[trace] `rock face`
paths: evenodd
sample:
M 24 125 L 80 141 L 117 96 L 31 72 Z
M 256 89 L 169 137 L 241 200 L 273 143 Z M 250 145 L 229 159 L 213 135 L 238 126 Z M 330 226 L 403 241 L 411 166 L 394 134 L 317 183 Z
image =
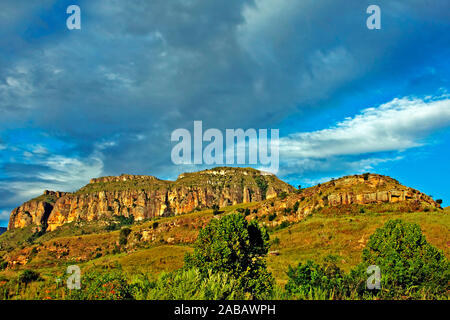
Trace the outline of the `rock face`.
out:
M 432 198 L 414 189 L 400 185 L 397 181 L 389 177 L 371 174 L 372 175 L 365 175 L 345 177 L 330 183 L 334 188 L 333 192 L 327 196 L 328 204 L 334 206 L 352 204 L 359 204 L 380 203 L 384 202 L 389 203 L 395 203 L 405 201 L 416 201 L 425 202 L 435 207 L 441 207 Z M 352 186 L 359 186 L 359 189 L 337 192 L 337 189 L 347 189 Z
M 263 223 L 272 226 L 280 225 L 283 221 L 292 222 L 296 222 L 315 211 L 322 210 L 321 212 L 340 213 L 349 213 L 353 211 L 360 212 L 359 206 L 374 205 L 373 210 L 404 210 L 419 211 L 437 208 L 441 208 L 440 204 L 436 203 L 431 197 L 417 190 L 402 185 L 397 181 L 389 177 L 375 174 L 360 175 L 348 176 L 289 194 L 286 198 L 278 198 L 260 203 L 254 208 L 257 213 L 250 215 L 250 219 L 256 216 L 268 216 L 276 214 L 278 218 Z
M 224 167 L 192 173 L 181 174 L 176 181 L 166 181 L 150 176 L 122 175 L 118 177 L 105 177 L 92 179 L 89 184 L 74 193 L 52 193 L 50 201 L 43 196 L 27 202 L 13 211 L 10 218 L 9 229 L 20 228 L 33 224 L 44 226 L 50 231 L 66 223 L 78 220 L 85 220 L 90 221 L 120 215 L 128 217 L 133 215 L 136 221 L 158 216 L 178 215 L 214 205 L 225 206 L 264 200 L 267 197 L 273 197 L 283 192 L 289 193 L 295 191 L 293 187 L 283 182 L 273 175 L 249 168 L 228 168 Z
M 43 195 L 31 200 L 26 202 L 19 207 L 13 210 L 11 214 L 8 226 L 8 230 L 18 228 L 22 228 L 32 224 L 39 226 L 47 227 L 47 221 L 49 216 L 53 209 L 53 206 L 57 199 L 58 199 L 68 194 L 67 193 L 50 191 L 46 190 Z

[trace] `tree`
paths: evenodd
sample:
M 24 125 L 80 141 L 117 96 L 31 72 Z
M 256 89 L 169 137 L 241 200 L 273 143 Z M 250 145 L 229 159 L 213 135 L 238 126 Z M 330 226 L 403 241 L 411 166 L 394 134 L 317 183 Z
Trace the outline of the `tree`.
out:
M 273 285 L 273 277 L 267 270 L 265 259 L 269 246 L 269 236 L 265 228 L 258 226 L 256 221 L 248 222 L 242 214 L 232 214 L 219 219 L 214 219 L 204 228 L 200 232 L 197 240 L 194 246 L 194 253 L 185 255 L 185 268 L 196 268 L 206 277 L 209 271 L 214 273 L 221 272 L 225 272 L 237 280 L 243 290 L 249 293 L 255 298 L 263 298 L 272 291 Z
M 20 283 L 24 283 L 25 285 L 25 287 L 30 283 L 34 281 L 36 281 L 40 279 L 40 275 L 38 272 L 31 270 L 25 270 L 20 274 L 18 279 Z
M 443 201 L 442 199 L 437 199 L 436 202 L 437 203 L 440 205 L 444 202 Z
M 370 265 L 375 265 L 379 267 L 381 271 L 381 286 L 384 292 L 388 292 L 391 298 L 397 295 L 403 295 L 407 292 L 412 295 L 419 292 L 422 289 L 429 293 L 438 294 L 442 294 L 449 290 L 450 272 L 450 265 L 442 251 L 438 250 L 427 242 L 423 234 L 419 225 L 412 223 L 407 223 L 400 220 L 390 220 L 383 227 L 376 230 L 369 240 L 366 247 L 363 251 L 363 269 Z
M 124 228 L 120 230 L 119 240 L 119 244 L 122 245 L 126 245 L 127 243 L 128 237 L 131 232 L 131 229 L 129 228 Z

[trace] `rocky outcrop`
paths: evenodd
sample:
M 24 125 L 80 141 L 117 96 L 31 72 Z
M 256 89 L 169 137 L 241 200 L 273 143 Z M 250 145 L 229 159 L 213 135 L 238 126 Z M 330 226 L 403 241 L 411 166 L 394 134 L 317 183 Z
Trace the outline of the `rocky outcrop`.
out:
M 263 200 L 267 197 L 273 197 L 282 192 L 290 193 L 296 189 L 272 175 L 249 168 L 218 168 L 194 173 L 187 173 L 180 175 L 176 181 L 166 181 L 150 176 L 122 175 L 118 177 L 105 177 L 92 179 L 89 184 L 74 193 L 66 194 L 59 197 L 55 194 L 53 203 L 38 198 L 28 202 L 13 211 L 10 222 L 10 229 L 24 227 L 31 224 L 44 225 L 51 231 L 66 223 L 81 220 L 91 221 L 121 215 L 127 217 L 134 216 L 134 220 L 141 220 L 158 216 L 176 215 L 191 212 L 197 209 L 209 208 L 216 204 L 221 207 L 243 203 L 255 202 Z
M 432 198 L 426 195 L 411 189 L 412 190 L 395 190 L 367 193 L 358 194 L 350 193 L 333 193 L 327 197 L 328 203 L 332 206 L 336 206 L 344 204 L 362 204 L 377 203 L 386 202 L 393 203 L 405 201 L 422 201 L 434 206 L 439 207 Z
M 34 225 L 47 227 L 47 221 L 49 216 L 53 209 L 53 206 L 57 199 L 58 199 L 68 194 L 67 193 L 50 191 L 46 190 L 43 195 L 31 200 L 26 202 L 22 205 L 12 211 L 9 222 L 8 226 L 8 230 L 18 228 L 22 228 L 32 224 Z
M 394 203 L 406 201 L 415 201 L 424 202 L 435 207 L 441 207 L 431 197 L 422 193 L 417 190 L 401 185 L 395 180 L 389 177 L 373 174 L 348 176 L 329 183 L 332 189 L 332 193 L 327 196 L 328 204 L 334 206 L 353 204 L 388 203 Z M 341 192 L 335 192 L 338 190 L 344 190 Z
M 255 212 L 250 215 L 250 219 L 257 217 L 264 217 L 263 223 L 270 226 L 277 226 L 285 221 L 292 223 L 300 220 L 316 211 L 335 213 L 360 212 L 360 206 L 371 205 L 373 211 L 380 210 L 384 212 L 388 211 L 403 210 L 407 212 L 435 209 L 441 208 L 440 204 L 436 203 L 431 197 L 417 190 L 402 185 L 397 181 L 389 177 L 376 174 L 365 174 L 345 177 L 292 193 L 285 197 L 262 202 L 253 208 Z M 276 219 L 267 220 L 269 216 L 276 216 Z

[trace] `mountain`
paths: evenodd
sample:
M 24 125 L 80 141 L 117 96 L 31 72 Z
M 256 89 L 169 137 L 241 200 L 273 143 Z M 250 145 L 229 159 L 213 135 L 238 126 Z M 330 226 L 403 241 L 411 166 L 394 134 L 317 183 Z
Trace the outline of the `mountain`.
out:
M 286 281 L 286 267 L 313 257 L 323 258 L 329 254 L 340 254 L 343 267 L 350 267 L 356 263 L 369 236 L 389 219 L 402 219 L 419 223 L 432 243 L 449 255 L 448 239 L 449 211 L 443 210 L 432 198 L 389 177 L 375 174 L 369 174 L 348 176 L 305 189 L 297 190 L 273 176 L 251 169 L 218 168 L 209 170 L 181 175 L 176 181 L 165 181 L 152 177 L 126 175 L 93 179 L 88 185 L 73 193 L 48 192 L 13 211 L 11 224 L 29 217 L 28 226 L 14 227 L 0 237 L 0 252 L 10 268 L 26 267 L 36 269 L 61 266 L 68 262 L 87 263 L 95 259 L 95 264 L 105 268 L 117 262 L 131 273 L 140 270 L 157 274 L 163 270 L 173 270 L 182 267 L 184 254 L 189 251 L 199 232 L 210 220 L 234 212 L 243 212 L 248 220 L 255 220 L 269 229 L 275 253 L 268 258 L 269 267 L 279 281 Z M 155 207 L 155 215 L 132 224 L 122 222 L 119 214 L 129 212 L 138 215 L 141 209 L 150 214 Z M 48 223 L 48 233 L 38 233 L 33 221 Z M 131 230 L 124 244 L 120 242 L 120 229 L 125 227 Z M 164 194 L 166 210 L 160 212 L 160 198 L 150 196 Z M 222 206 L 219 211 L 210 209 L 215 203 Z M 109 205 L 113 210 L 104 211 Z M 194 210 L 198 206 L 204 210 Z M 122 211 L 121 207 L 130 208 Z
M 73 193 L 45 191 L 43 195 L 26 202 L 12 211 L 9 222 L 8 229 L 23 228 L 30 225 L 36 225 L 51 231 L 66 223 L 80 220 L 89 221 L 121 215 L 127 217 L 133 216 L 136 221 L 162 216 L 178 215 L 214 206 L 224 207 L 241 203 L 256 202 L 276 197 L 281 193 L 290 193 L 296 191 L 293 187 L 278 179 L 275 175 L 250 168 L 238 168 L 220 167 L 213 169 L 180 175 L 176 181 L 165 181 L 152 176 L 124 175 L 116 177 L 104 177 L 92 179 L 88 185 Z
M 390 177 L 376 174 L 364 174 L 347 176 L 292 193 L 284 197 L 260 203 L 253 211 L 252 216 L 261 216 L 280 215 L 280 219 L 273 219 L 265 223 L 272 226 L 280 225 L 284 221 L 295 222 L 300 220 L 314 212 L 335 213 L 339 214 L 350 213 L 364 213 L 365 209 L 379 212 L 407 212 L 428 211 L 443 208 L 429 196 L 415 189 L 402 185 L 396 180 Z

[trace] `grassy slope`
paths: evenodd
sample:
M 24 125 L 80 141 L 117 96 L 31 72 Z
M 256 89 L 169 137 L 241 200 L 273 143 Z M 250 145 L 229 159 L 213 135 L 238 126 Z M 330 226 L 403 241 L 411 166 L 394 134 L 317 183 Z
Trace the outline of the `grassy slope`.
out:
M 362 251 L 370 235 L 390 219 L 400 219 L 410 222 L 418 223 L 431 244 L 444 251 L 447 257 L 450 257 L 450 207 L 443 211 L 433 212 L 399 213 L 386 213 L 380 214 L 374 213 L 338 215 L 315 214 L 287 228 L 270 233 L 271 239 L 278 238 L 280 243 L 272 246 L 271 250 L 279 251 L 279 255 L 268 255 L 268 266 L 279 284 L 284 284 L 287 280 L 286 272 L 288 265 L 295 265 L 310 259 L 320 262 L 329 254 L 338 255 L 340 266 L 346 270 L 359 263 Z M 179 244 L 173 245 L 162 242 L 157 242 L 127 253 L 112 254 L 104 251 L 102 257 L 83 262 L 62 261 L 58 263 L 48 264 L 49 260 L 55 262 L 55 257 L 39 255 L 30 262 L 25 268 L 31 268 L 40 272 L 48 280 L 64 274 L 66 266 L 70 264 L 78 264 L 84 272 L 90 269 L 100 270 L 117 268 L 119 264 L 123 271 L 129 276 L 143 272 L 155 277 L 162 271 L 170 271 L 182 267 L 184 254 L 192 250 L 192 246 L 187 244 Z M 118 239 L 118 231 L 80 236 L 66 236 L 66 230 L 64 236 L 46 240 L 46 242 L 53 242 L 68 246 L 72 250 L 81 250 L 88 245 L 92 248 L 110 245 Z M 211 209 L 177 217 L 171 217 L 159 219 L 159 223 L 181 218 L 195 219 L 201 217 L 212 216 Z M 164 236 L 174 236 L 178 233 L 196 234 L 197 228 L 186 229 L 181 226 Z M 245 204 L 225 208 L 225 214 L 230 213 L 239 208 L 250 207 L 254 204 Z M 15 277 L 20 269 L 0 272 L 0 276 Z M 150 221 L 143 224 L 134 225 L 131 229 L 136 230 L 147 227 L 154 222 Z
M 444 251 L 445 255 L 450 258 L 450 216 L 448 210 L 445 212 L 388 213 L 378 214 L 374 213 L 353 215 L 340 215 L 328 216 L 317 214 L 287 228 L 273 233 L 270 239 L 280 238 L 279 244 L 270 249 L 279 251 L 280 255 L 276 256 L 269 255 L 268 264 L 270 270 L 280 284 L 286 283 L 287 279 L 286 271 L 289 264 L 293 266 L 300 262 L 304 262 L 309 259 L 320 262 L 329 254 L 337 255 L 339 264 L 344 270 L 348 270 L 360 262 L 362 250 L 373 232 L 391 219 L 401 219 L 408 222 L 413 222 L 420 225 L 428 241 L 436 247 Z

